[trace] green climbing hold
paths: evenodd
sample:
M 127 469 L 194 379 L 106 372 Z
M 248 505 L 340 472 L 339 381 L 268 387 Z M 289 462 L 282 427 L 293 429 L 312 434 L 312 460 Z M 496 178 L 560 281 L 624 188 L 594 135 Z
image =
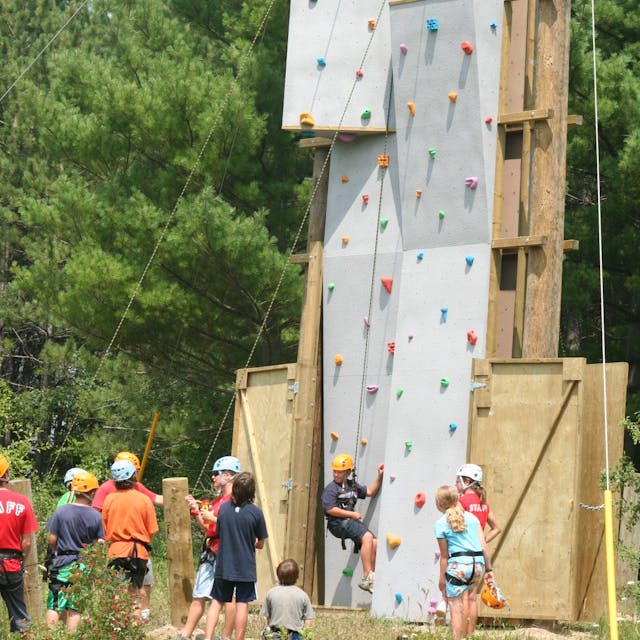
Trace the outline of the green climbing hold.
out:
M 434 148 L 430 148 L 429 147 L 428 152 L 431 158 L 435 158 L 436 156 L 436 149 Z
M 396 397 L 399 399 L 403 394 L 403 390 L 404 389 L 400 388 L 396 391 Z
M 329 291 L 333 291 L 335 287 L 335 285 L 332 281 L 331 283 L 328 283 L 327 287 Z
M 370 108 L 366 108 L 362 111 L 361 115 L 361 119 L 370 119 L 372 114 L 372 113 Z
M 413 447 L 413 442 L 411 441 L 406 441 L 405 443 L 405 447 L 408 452 L 411 452 Z
M 353 575 L 353 568 L 351 567 L 345 567 L 342 572 L 344 576 L 349 576 L 349 577 Z
M 443 210 L 440 210 L 438 213 L 439 219 L 444 219 L 446 214 L 445 213 Z
M 380 226 L 383 230 L 386 229 L 387 226 L 389 221 L 387 218 L 381 218 L 380 221 Z
M 444 377 L 440 379 L 440 385 L 443 387 L 448 387 L 450 383 L 450 382 L 449 378 L 445 377 Z

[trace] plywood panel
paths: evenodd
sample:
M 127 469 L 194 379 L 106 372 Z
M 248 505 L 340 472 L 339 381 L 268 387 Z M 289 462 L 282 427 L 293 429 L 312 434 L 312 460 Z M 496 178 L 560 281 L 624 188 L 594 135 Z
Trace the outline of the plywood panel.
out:
M 491 612 L 491 615 L 520 618 L 537 618 L 570 619 L 574 616 L 573 587 L 567 569 L 575 560 L 575 548 L 565 542 L 574 538 L 576 523 L 572 505 L 576 476 L 575 454 L 580 413 L 581 383 L 563 380 L 563 360 L 547 361 L 493 361 L 487 385 L 491 398 L 490 409 L 472 407 L 472 423 L 468 458 L 484 468 L 489 501 L 504 532 L 490 546 L 496 556 L 494 562 L 497 580 L 510 599 L 511 609 L 507 612 Z
M 250 471 L 255 475 L 257 492 L 256 503 L 264 512 L 269 536 L 265 549 L 257 552 L 258 584 L 261 596 L 276 582 L 275 567 L 283 558 L 287 529 L 287 513 L 289 497 L 290 463 L 292 424 L 293 396 L 289 388 L 293 386 L 295 374 L 295 365 L 288 365 L 250 369 L 238 373 L 238 380 L 247 384 L 237 389 L 232 453 L 239 458 L 244 470 Z

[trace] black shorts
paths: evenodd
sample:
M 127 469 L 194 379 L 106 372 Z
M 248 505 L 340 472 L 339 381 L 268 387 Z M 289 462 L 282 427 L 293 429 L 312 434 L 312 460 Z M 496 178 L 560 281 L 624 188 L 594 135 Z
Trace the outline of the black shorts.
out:
M 351 539 L 358 545 L 360 544 L 363 536 L 368 532 L 373 533 L 366 527 L 362 521 L 349 518 L 331 518 L 327 520 L 327 526 L 330 532 L 336 537 L 342 539 Z
M 131 582 L 138 589 L 142 588 L 144 579 L 147 572 L 147 560 L 133 557 L 128 557 L 126 558 L 115 558 L 109 562 L 109 566 L 113 567 L 120 572 L 124 574 L 125 579 Z

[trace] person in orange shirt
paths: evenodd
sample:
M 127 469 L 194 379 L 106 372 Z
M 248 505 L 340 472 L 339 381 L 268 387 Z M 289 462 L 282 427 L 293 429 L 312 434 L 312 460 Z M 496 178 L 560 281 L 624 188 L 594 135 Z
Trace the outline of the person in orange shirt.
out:
M 130 583 L 131 590 L 139 601 L 145 598 L 143 582 L 146 573 L 151 541 L 158 528 L 154 506 L 150 499 L 135 489 L 136 479 L 136 468 L 130 460 L 118 460 L 111 466 L 111 473 L 117 490 L 106 497 L 102 510 L 102 515 L 105 537 L 109 543 L 108 556 L 111 560 L 110 565 L 121 571 Z M 141 617 L 145 617 L 141 611 Z

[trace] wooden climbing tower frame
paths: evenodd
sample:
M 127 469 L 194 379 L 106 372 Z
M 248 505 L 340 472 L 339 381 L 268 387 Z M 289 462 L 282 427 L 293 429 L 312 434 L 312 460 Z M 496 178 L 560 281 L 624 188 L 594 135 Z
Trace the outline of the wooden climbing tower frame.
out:
M 488 357 L 556 357 L 558 349 L 563 250 L 578 248 L 576 241 L 564 241 L 564 209 L 567 124 L 579 121 L 567 116 L 570 1 L 530 0 L 515 0 L 504 2 L 503 30 L 494 208 L 492 231 L 492 251 L 486 352 Z

